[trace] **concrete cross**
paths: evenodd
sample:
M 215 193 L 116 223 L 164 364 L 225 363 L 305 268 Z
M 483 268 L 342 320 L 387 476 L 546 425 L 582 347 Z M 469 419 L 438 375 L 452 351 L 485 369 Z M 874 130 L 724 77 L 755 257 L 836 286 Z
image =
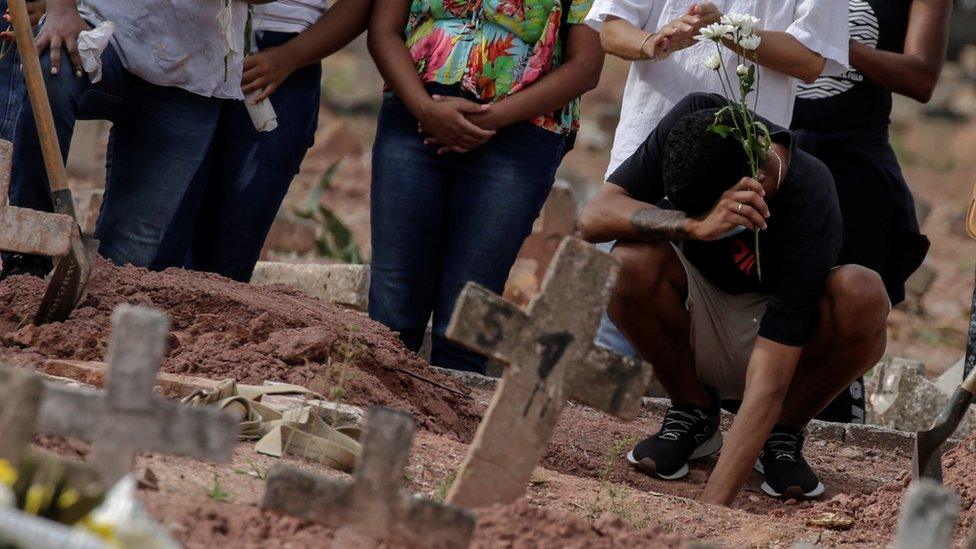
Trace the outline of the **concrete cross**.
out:
M 567 237 L 561 244 L 543 282 L 542 291 L 524 312 L 480 286 L 469 283 L 462 292 L 447 330 L 448 338 L 471 349 L 508 365 L 448 497 L 449 502 L 467 507 L 479 507 L 514 501 L 522 495 L 534 469 L 544 452 L 567 400 L 571 399 L 625 419 L 634 419 L 653 373 L 649 365 L 639 360 L 622 357 L 594 345 L 594 337 L 618 272 L 618 265 L 612 257 L 575 238 Z
M 0 370 L 0 435 L 0 458 L 16 466 L 24 457 L 32 442 L 34 435 L 34 427 L 42 392 L 42 382 L 39 376 L 28 371 L 3 366 Z
M 108 356 L 109 368 L 106 391 L 75 389 L 51 384 L 45 386 L 37 423 L 37 432 L 53 435 L 75 437 L 90 441 L 92 445 L 89 463 L 109 486 L 131 470 L 138 451 L 150 451 L 216 461 L 222 461 L 230 458 L 238 430 L 237 422 L 231 415 L 210 409 L 185 406 L 155 395 L 153 391 L 158 370 L 165 353 L 169 323 L 164 313 L 155 310 L 128 305 L 119 305 L 112 315 L 112 331 Z
M 906 493 L 893 549 L 913 549 L 918 548 L 947 549 L 953 546 L 954 533 L 960 510 L 961 501 L 958 495 L 932 480 L 924 478 L 912 483 Z
M 368 412 L 361 457 L 351 482 L 279 465 L 270 472 L 262 504 L 264 508 L 320 523 L 337 530 L 334 547 L 376 547 L 381 541 L 428 548 L 466 548 L 474 531 L 475 517 L 468 511 L 408 494 L 400 488 L 406 467 L 414 431 L 414 424 L 410 414 L 376 406 Z
M 44 389 L 41 377 L 30 371 L 12 367 L 0 366 L 0 437 L 0 460 L 5 460 L 15 467 L 31 453 L 31 446 L 36 430 L 37 419 Z M 60 459 L 52 454 L 42 452 L 31 455 L 32 459 L 41 459 L 47 462 L 59 462 L 58 468 L 64 470 L 66 480 L 75 488 L 83 492 L 93 488 L 101 490 L 98 476 L 84 464 Z

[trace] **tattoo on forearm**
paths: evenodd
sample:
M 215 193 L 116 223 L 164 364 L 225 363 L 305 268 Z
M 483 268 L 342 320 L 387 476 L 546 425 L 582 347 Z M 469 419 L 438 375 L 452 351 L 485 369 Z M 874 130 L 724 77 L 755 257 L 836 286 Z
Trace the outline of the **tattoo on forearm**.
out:
M 684 227 L 686 216 L 683 212 L 653 208 L 645 208 L 634 213 L 630 222 L 632 227 L 643 237 L 654 240 L 683 240 L 690 237 Z

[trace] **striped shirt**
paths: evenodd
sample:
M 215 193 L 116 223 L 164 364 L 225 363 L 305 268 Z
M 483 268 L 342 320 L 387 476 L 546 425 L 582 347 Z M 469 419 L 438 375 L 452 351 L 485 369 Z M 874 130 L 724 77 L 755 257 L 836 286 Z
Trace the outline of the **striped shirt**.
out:
M 278 1 L 253 6 L 254 22 L 254 30 L 259 31 L 266 31 L 290 33 L 300 33 L 316 22 L 322 15 L 327 8 L 326 0 L 276 0 Z

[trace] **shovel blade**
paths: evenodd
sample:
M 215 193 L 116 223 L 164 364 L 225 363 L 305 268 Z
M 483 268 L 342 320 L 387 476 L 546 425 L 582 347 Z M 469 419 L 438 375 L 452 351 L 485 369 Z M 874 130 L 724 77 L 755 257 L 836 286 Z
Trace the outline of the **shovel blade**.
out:
M 933 437 L 933 431 L 924 431 L 916 434 L 913 462 L 912 478 L 917 481 L 922 478 L 927 478 L 942 483 L 942 470 L 941 457 L 943 452 L 942 441 L 939 441 L 937 435 Z
M 34 325 L 40 325 L 52 322 L 64 322 L 77 305 L 81 302 L 85 295 L 85 290 L 91 271 L 93 257 L 97 242 L 90 239 L 73 238 L 68 254 L 60 258 L 49 280 L 48 286 L 34 319 Z
M 943 445 L 953 434 L 966 413 L 974 398 L 973 394 L 962 387 L 958 387 L 939 414 L 930 430 L 916 432 L 913 461 L 913 478 L 917 480 L 924 477 L 941 482 L 942 478 L 941 456 L 943 452 Z

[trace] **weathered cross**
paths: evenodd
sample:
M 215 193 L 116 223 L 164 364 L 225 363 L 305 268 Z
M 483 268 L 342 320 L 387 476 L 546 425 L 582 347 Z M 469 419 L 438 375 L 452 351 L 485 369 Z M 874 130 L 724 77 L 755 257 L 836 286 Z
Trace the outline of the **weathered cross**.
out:
M 0 448 L 0 458 L 16 466 L 24 457 L 34 437 L 34 427 L 42 392 L 42 381 L 35 373 L 3 366 L 0 370 L 0 432 L 3 438 Z
M 334 547 L 376 547 L 381 541 L 407 544 L 415 547 L 463 548 L 468 546 L 475 524 L 475 517 L 468 511 L 411 495 L 400 489 L 414 433 L 414 424 L 410 414 L 375 406 L 368 412 L 361 457 L 352 482 L 331 478 L 281 465 L 276 466 L 269 474 L 262 507 L 316 522 L 337 529 Z
M 165 314 L 156 310 L 128 305 L 119 305 L 112 315 L 112 331 L 108 356 L 109 367 L 105 391 L 76 389 L 50 384 L 45 385 L 35 432 L 53 435 L 75 437 L 92 442 L 89 465 L 97 471 L 105 483 L 110 485 L 131 470 L 138 451 L 150 451 L 216 461 L 228 460 L 231 454 L 238 430 L 237 421 L 231 415 L 210 409 L 185 406 L 155 395 L 153 391 L 158 370 L 165 353 L 169 323 Z
M 478 507 L 514 501 L 522 495 L 534 469 L 544 452 L 567 400 L 572 399 L 622 418 L 631 419 L 636 416 L 652 374 L 649 365 L 639 360 L 622 357 L 595 345 L 593 341 L 617 274 L 618 264 L 612 257 L 570 236 L 562 242 L 543 282 L 542 291 L 524 312 L 482 287 L 469 283 L 462 292 L 447 330 L 449 338 L 481 354 L 497 359 L 508 366 L 448 496 L 448 502 L 467 507 Z
M 948 549 L 953 546 L 953 539 L 960 510 L 961 501 L 958 495 L 934 481 L 923 478 L 911 484 L 905 495 L 894 543 L 894 549 L 911 549 L 923 547 L 934 549 Z
M 43 383 L 40 376 L 30 371 L 11 367 L 0 367 L 0 433 L 3 437 L 0 443 L 0 458 L 17 467 L 22 460 L 27 459 L 35 433 L 35 427 L 43 392 Z M 74 487 L 83 492 L 100 485 L 96 474 L 83 464 L 59 459 L 52 455 L 43 459 L 58 461 L 64 469 L 67 481 Z

